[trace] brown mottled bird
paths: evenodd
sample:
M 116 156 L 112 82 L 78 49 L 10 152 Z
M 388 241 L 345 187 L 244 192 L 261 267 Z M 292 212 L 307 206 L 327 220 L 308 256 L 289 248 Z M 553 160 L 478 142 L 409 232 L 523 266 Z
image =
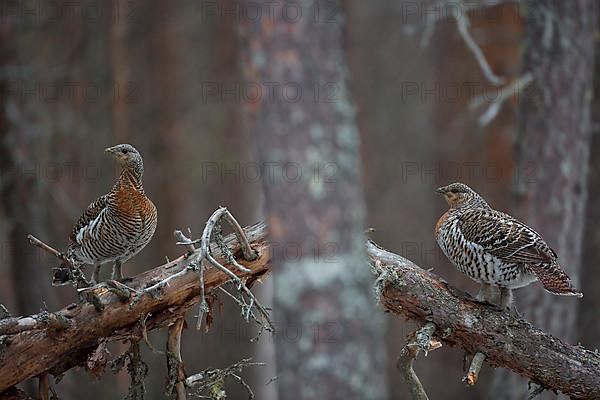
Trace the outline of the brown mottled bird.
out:
M 89 205 L 76 223 L 71 235 L 67 255 L 78 262 L 95 266 L 91 281 L 98 282 L 100 268 L 103 263 L 114 262 L 112 279 L 122 279 L 121 265 L 144 248 L 152 238 L 157 225 L 157 214 L 156 207 L 145 194 L 142 184 L 142 176 L 144 170 L 142 156 L 134 147 L 128 144 L 121 144 L 104 150 L 115 158 L 120 165 L 121 171 L 119 178 L 109 193 L 101 196 Z
M 582 297 L 582 293 L 573 288 L 571 280 L 559 265 L 556 253 L 548 246 L 540 235 L 528 226 L 507 214 L 492 209 L 485 200 L 469 187 L 461 183 L 455 183 L 436 189 L 446 200 L 450 208 L 437 222 L 435 232 L 437 242 L 448 259 L 463 273 L 483 285 L 477 299 L 509 309 L 512 302 L 512 289 L 519 288 L 539 280 L 546 290 L 552 294 Z

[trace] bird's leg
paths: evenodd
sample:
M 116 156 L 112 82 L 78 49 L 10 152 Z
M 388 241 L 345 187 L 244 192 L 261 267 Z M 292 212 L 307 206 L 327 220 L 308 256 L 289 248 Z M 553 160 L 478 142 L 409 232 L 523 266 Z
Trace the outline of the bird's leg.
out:
M 122 268 L 121 261 L 117 260 L 116 260 L 113 267 L 112 278 L 113 280 L 117 280 L 118 281 L 122 279 Z
M 516 313 L 516 308 L 513 307 L 513 294 L 511 289 L 509 288 L 503 287 L 501 288 L 500 299 L 501 299 L 500 303 L 500 307 L 501 307 L 506 310 L 514 310 Z
M 91 281 L 92 285 L 94 285 L 98 283 L 100 274 L 101 264 L 97 264 L 99 265 L 94 265 L 94 269 L 92 275 Z
M 476 297 L 479 302 L 486 303 L 493 305 L 497 305 L 497 298 L 498 294 L 496 286 L 486 283 L 482 283 L 481 288 L 479 292 Z
M 479 291 L 477 295 L 476 296 L 476 300 L 480 302 L 484 302 L 485 300 L 485 291 L 489 285 L 490 284 L 482 283 Z

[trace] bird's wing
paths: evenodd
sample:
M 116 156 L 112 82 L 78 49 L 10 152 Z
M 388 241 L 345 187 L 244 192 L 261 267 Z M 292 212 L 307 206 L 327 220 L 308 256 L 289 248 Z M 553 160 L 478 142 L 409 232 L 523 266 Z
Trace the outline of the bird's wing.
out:
M 76 243 L 80 243 L 86 232 L 92 233 L 97 228 L 102 215 L 106 211 L 108 203 L 109 195 L 103 195 L 90 204 L 77 221 L 71 235 L 72 242 Z
M 458 222 L 465 239 L 481 246 L 489 253 L 497 257 L 504 262 L 524 264 L 538 279 L 548 292 L 559 295 L 584 296 L 581 292 L 574 288 L 571 280 L 558 264 L 556 253 L 549 247 L 538 233 L 521 222 L 506 214 L 490 209 L 469 210 L 461 215 Z
M 521 222 L 506 214 L 490 209 L 468 210 L 460 216 L 458 224 L 466 240 L 480 245 L 489 253 L 508 263 L 521 263 L 525 264 L 542 263 L 552 264 L 556 259 L 556 254 L 544 241 L 538 233 Z

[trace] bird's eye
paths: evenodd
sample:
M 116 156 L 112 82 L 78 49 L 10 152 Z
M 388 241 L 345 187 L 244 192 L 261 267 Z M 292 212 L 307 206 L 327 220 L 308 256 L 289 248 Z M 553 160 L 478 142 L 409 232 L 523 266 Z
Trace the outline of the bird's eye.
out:
M 120 151 L 124 154 L 128 153 L 127 152 L 127 149 L 123 149 Z

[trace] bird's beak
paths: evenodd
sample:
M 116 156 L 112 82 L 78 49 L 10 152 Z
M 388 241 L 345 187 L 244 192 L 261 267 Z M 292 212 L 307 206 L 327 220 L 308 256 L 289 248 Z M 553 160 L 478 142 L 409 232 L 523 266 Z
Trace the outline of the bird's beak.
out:
M 105 153 L 107 153 L 111 154 L 115 152 L 115 148 L 114 147 L 110 147 L 105 149 Z
M 440 187 L 435 190 L 435 192 L 439 194 L 444 194 L 445 192 L 444 187 Z

